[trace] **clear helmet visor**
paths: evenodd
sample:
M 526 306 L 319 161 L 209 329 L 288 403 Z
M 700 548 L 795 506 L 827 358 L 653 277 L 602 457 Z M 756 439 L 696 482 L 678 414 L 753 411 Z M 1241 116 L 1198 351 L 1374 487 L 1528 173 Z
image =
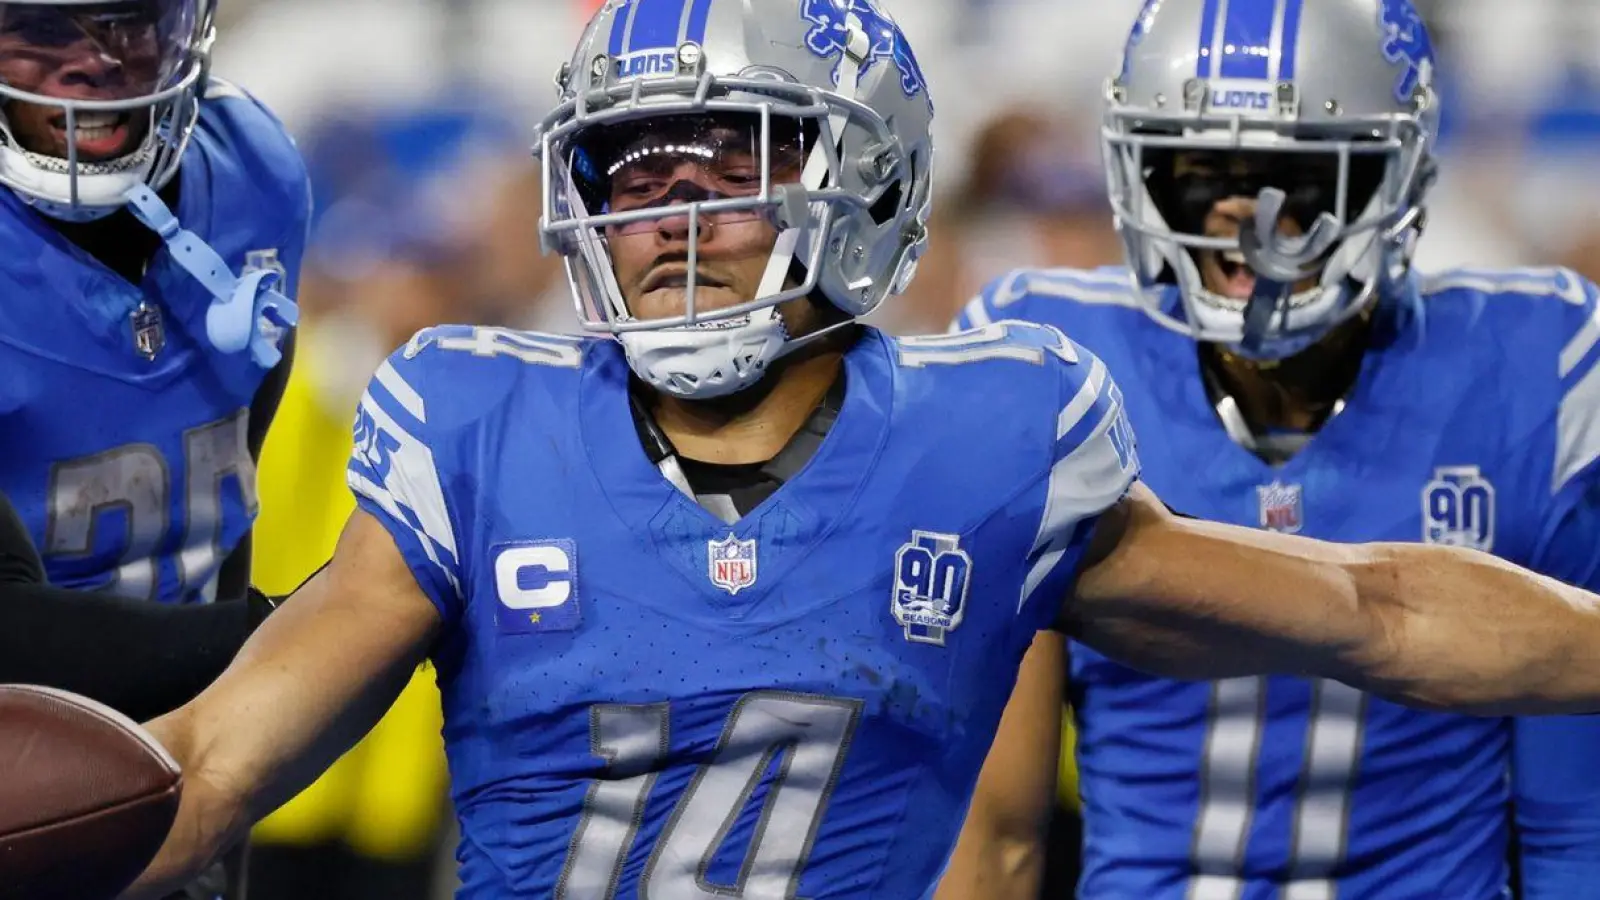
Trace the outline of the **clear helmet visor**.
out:
M 648 116 L 584 128 L 546 159 L 562 168 L 553 174 L 545 234 L 565 256 L 585 328 L 625 331 L 727 322 L 811 290 L 803 271 L 816 269 L 813 261 L 795 259 L 802 233 L 827 224 L 827 204 L 801 202 L 798 210 L 785 207 L 789 188 L 813 188 L 805 182 L 821 179 L 816 167 L 818 128 L 814 120 L 752 112 L 725 111 Z M 791 278 L 797 262 L 802 275 Z

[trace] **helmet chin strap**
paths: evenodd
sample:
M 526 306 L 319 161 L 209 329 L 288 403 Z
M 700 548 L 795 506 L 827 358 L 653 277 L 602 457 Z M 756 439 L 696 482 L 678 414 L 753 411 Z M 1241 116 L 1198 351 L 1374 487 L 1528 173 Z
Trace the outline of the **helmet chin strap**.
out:
M 126 192 L 127 205 L 136 219 L 161 237 L 174 260 L 209 291 L 213 301 L 206 314 L 207 337 L 218 350 L 231 355 L 248 349 L 256 365 L 268 370 L 281 360 L 279 345 L 286 331 L 298 322 L 297 304 L 279 291 L 279 273 L 260 269 L 239 276 L 234 274 L 220 254 L 195 233 L 183 228 L 166 203 L 148 185 L 140 184 Z
M 1245 354 L 1254 356 L 1263 352 L 1275 317 L 1287 321 L 1294 284 L 1317 275 L 1321 259 L 1339 239 L 1340 225 L 1338 219 L 1329 213 L 1320 214 L 1305 236 L 1293 237 L 1282 234 L 1278 226 L 1287 195 L 1279 188 L 1267 187 L 1259 193 L 1254 221 L 1242 228 L 1239 237 L 1241 253 L 1256 276 L 1254 288 L 1244 310 L 1244 332 L 1241 347 Z
M 19 191 L 13 191 L 25 203 L 40 211 L 44 216 L 62 221 L 79 224 L 97 221 L 113 214 L 119 210 L 121 206 L 89 206 L 81 204 L 60 203 L 47 199 L 35 197 Z

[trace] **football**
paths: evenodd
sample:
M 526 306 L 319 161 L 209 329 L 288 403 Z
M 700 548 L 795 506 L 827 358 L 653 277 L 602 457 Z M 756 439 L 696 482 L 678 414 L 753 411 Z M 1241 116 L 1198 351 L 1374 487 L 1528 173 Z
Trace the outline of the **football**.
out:
M 109 900 L 126 888 L 154 856 L 176 816 L 182 776 L 174 759 L 138 724 L 103 705 L 71 693 L 32 686 L 0 685 L 0 900 Z

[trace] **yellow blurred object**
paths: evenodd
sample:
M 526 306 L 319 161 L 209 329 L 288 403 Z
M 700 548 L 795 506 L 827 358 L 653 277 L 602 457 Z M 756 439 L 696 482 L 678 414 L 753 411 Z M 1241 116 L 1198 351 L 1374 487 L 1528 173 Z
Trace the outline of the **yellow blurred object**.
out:
M 1079 777 L 1076 762 L 1076 734 L 1071 707 L 1065 707 L 1063 713 L 1062 736 L 1058 775 L 1058 802 L 1062 807 L 1080 813 Z
M 443 754 L 439 695 L 431 668 L 420 669 L 380 724 L 311 787 L 259 824 L 253 838 L 264 843 L 303 847 L 340 840 L 362 855 L 376 859 L 405 860 L 427 852 L 443 823 L 448 777 Z M 261 512 L 253 531 L 253 577 L 256 585 L 270 594 L 286 594 L 328 560 L 355 502 L 344 481 L 356 398 L 343 410 L 314 391 L 314 354 L 302 354 L 297 361 L 266 443 L 259 469 Z

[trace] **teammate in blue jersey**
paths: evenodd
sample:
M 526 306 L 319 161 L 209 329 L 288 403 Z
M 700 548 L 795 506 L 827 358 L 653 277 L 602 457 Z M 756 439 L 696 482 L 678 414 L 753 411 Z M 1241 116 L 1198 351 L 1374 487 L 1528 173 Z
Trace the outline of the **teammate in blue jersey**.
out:
M 255 462 L 289 370 L 292 281 L 302 254 L 310 204 L 305 168 L 282 126 L 250 96 L 208 75 L 216 0 L 37 0 L 0 4 L 0 240 L 8 250 L 0 264 L 0 425 L 9 437 L 0 451 L 0 492 L 10 497 L 41 553 L 46 577 L 59 588 L 102 590 L 131 599 L 181 603 L 246 597 L 249 571 L 248 530 L 255 511 Z M 75 658 L 76 672 L 63 672 L 63 660 L 10 659 L 10 672 L 76 688 L 146 712 L 151 702 L 179 703 L 198 688 L 193 679 L 227 659 L 257 615 L 148 616 L 81 597 L 31 618 L 42 628 L 60 628 L 73 608 L 81 622 L 142 624 L 124 634 L 128 641 L 165 626 L 200 637 L 171 665 L 110 691 L 107 679 L 141 661 L 153 645 Z M 88 645 L 53 631 L 34 637 L 35 654 Z
M 1427 30 L 1408 1 L 1170 0 L 1145 7 L 1110 90 L 1104 129 L 1116 213 L 1132 270 L 1022 271 L 998 280 L 965 310 L 959 329 L 1011 318 L 1055 325 L 1094 349 L 1118 379 L 1142 448 L 1143 480 L 1176 509 L 1208 519 L 1340 541 L 1411 541 L 1476 548 L 1592 590 L 1600 586 L 1600 307 L 1595 286 L 1564 270 L 1412 272 L 1410 261 L 1434 175 L 1437 108 Z M 1501 898 L 1508 886 L 1508 834 L 1518 837 L 1524 898 L 1600 898 L 1600 718 L 1475 718 L 1407 710 L 1334 681 L 1258 677 L 1198 683 L 1153 678 L 1080 644 L 1071 648 L 1069 696 L 1079 724 L 1078 758 L 1085 830 L 1082 898 L 1220 898 Z M 969 840 L 974 872 L 1038 839 L 1023 786 L 1056 767 L 1043 741 L 1002 732 L 972 827 L 1002 834 Z M 1055 716 L 1051 679 L 1039 678 L 1040 692 L 1017 698 L 1019 723 Z M 1294 584 L 1272 586 L 1294 605 Z M 985 897 L 1036 896 L 990 888 Z
M 295 314 L 289 295 L 303 249 L 310 204 L 304 163 L 280 124 L 256 100 L 208 75 L 215 0 L 113 0 L 97 3 L 36 1 L 0 3 L 0 186 L 0 240 L 8 249 L 0 265 L 0 361 L 0 423 L 12 437 L 0 452 L 0 487 L 13 501 L 41 551 L 50 581 L 66 587 L 107 589 L 126 597 L 174 602 L 243 597 L 248 577 L 247 532 L 255 510 L 254 463 L 289 369 L 285 333 Z
M 308 781 L 372 724 L 425 656 L 437 663 L 461 841 L 458 853 L 464 898 L 927 897 L 945 863 L 1026 647 L 1051 624 L 1142 665 L 1198 675 L 1311 670 L 1424 703 L 1485 711 L 1600 707 L 1600 598 L 1460 547 L 1343 546 L 1179 519 L 1136 482 L 1136 446 L 1107 366 L 1053 329 L 1022 324 L 901 342 L 855 323 L 906 284 L 926 238 L 932 103 L 905 36 L 868 0 L 634 0 L 604 4 L 561 74 L 561 103 L 539 130 L 548 194 L 542 234 L 566 259 L 584 321 L 614 341 L 445 326 L 423 331 L 379 368 L 360 404 L 349 480 L 359 501 L 330 563 L 258 631 L 229 670 L 195 702 L 150 725 L 186 768 L 183 806 L 163 852 L 132 896 L 146 896 L 182 878 Z

